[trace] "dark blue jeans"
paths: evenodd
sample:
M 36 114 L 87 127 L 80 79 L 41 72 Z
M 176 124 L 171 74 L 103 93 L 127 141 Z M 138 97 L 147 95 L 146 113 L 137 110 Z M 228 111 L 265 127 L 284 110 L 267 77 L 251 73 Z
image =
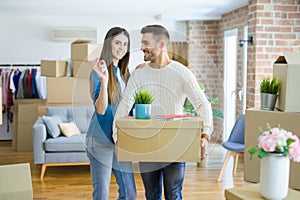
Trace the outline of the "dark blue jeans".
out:
M 162 200 L 162 182 L 164 185 L 164 192 L 166 200 L 182 200 L 182 187 L 184 179 L 185 169 L 185 162 L 171 163 L 150 163 L 142 162 L 138 165 L 140 165 L 140 169 L 143 182 L 145 190 L 145 195 L 147 200 Z

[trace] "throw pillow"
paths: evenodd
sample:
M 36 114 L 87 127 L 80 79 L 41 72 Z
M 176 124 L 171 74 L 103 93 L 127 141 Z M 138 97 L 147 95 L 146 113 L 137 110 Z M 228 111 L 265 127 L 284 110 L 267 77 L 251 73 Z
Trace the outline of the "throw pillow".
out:
M 64 136 L 65 135 L 66 137 L 70 137 L 74 135 L 80 135 L 81 133 L 80 131 L 74 122 L 70 122 L 68 123 L 60 123 L 59 125 L 60 129 Z
M 59 128 L 59 123 L 62 123 L 62 121 L 58 116 L 54 115 L 52 116 L 42 116 L 42 118 L 44 122 L 46 125 L 47 131 L 50 136 L 54 138 L 57 138 L 60 134 L 61 132 Z

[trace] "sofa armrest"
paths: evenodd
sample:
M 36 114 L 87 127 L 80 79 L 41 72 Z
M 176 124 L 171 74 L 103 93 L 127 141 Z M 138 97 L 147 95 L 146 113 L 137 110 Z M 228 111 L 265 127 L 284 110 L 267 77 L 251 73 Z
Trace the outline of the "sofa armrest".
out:
M 46 127 L 41 117 L 39 117 L 34 124 L 32 129 L 33 145 L 34 163 L 35 164 L 41 164 L 45 163 L 45 155 L 44 142 L 46 141 L 47 135 Z

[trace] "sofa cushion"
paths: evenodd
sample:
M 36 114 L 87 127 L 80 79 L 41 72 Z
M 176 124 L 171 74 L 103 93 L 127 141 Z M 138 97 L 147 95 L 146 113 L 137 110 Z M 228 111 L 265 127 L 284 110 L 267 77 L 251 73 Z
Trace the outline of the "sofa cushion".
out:
M 85 151 L 85 140 L 86 134 L 79 134 L 81 135 L 77 135 L 70 137 L 61 136 L 56 138 L 50 138 L 46 140 L 44 144 L 45 150 L 45 151 L 50 152 L 71 152 L 69 151 L 77 152 L 75 151 L 80 152 Z
M 50 106 L 46 108 L 46 114 L 47 116 L 51 116 L 55 115 L 59 117 L 60 118 L 62 122 L 69 122 L 73 120 L 70 120 L 71 117 L 69 113 L 70 113 L 69 111 L 71 107 L 69 106 L 54 106 L 52 107 Z
M 72 109 L 73 120 L 79 129 L 82 133 L 86 133 L 88 129 L 90 122 L 91 119 L 94 112 L 94 106 L 84 106 L 86 107 L 78 106 L 74 106 Z
M 49 135 L 53 138 L 54 138 L 58 137 L 61 133 L 59 126 L 59 123 L 62 123 L 61 119 L 58 116 L 54 115 L 52 116 L 42 116 L 42 118 L 46 126 L 47 131 Z
M 80 130 L 78 128 L 74 122 L 71 122 L 67 123 L 60 123 L 59 126 L 62 133 L 64 135 L 67 137 L 71 137 L 72 136 L 81 134 Z
M 78 128 L 81 132 L 82 133 L 86 133 L 88 129 L 90 122 L 91 119 L 94 112 L 94 106 L 48 106 L 46 109 L 46 114 L 47 116 L 56 115 L 65 123 L 70 122 L 75 122 Z

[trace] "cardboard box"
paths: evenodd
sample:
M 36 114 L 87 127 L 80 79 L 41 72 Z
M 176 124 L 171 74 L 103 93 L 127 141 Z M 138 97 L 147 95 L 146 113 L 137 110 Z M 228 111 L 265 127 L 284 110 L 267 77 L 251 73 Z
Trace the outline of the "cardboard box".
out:
M 2 105 L 2 87 L 0 87 L 0 105 Z M 0 114 L 0 124 L 1 126 L 3 122 L 2 119 L 2 111 Z M 1 80 L 1 82 L 2 82 L 2 81 Z
M 71 60 L 76 61 L 92 61 L 98 57 L 100 57 L 101 48 L 100 45 L 91 43 L 93 41 L 89 40 L 77 40 L 71 43 Z
M 38 108 L 39 104 L 19 104 L 16 109 L 17 109 L 17 122 L 16 127 L 17 125 L 16 131 L 17 129 L 16 146 L 16 151 L 21 152 L 29 152 L 33 151 L 33 150 L 32 127 L 38 117 Z
M 250 185 L 246 185 L 232 188 L 228 189 L 225 190 L 225 196 L 226 200 L 260 200 L 258 199 L 264 200 L 260 193 L 260 188 L 259 184 L 248 184 Z M 284 199 L 287 200 L 291 200 L 300 199 L 300 192 L 295 190 L 289 189 L 288 192 L 288 196 Z
M 68 63 L 67 61 L 59 60 L 41 60 L 41 74 L 42 76 L 55 77 L 61 77 L 66 75 L 66 72 Z
M 200 138 L 202 126 L 202 122 L 201 118 L 195 118 L 183 120 L 172 121 L 154 120 L 156 119 L 144 120 L 138 120 L 132 117 L 127 117 L 116 121 L 116 125 L 118 129 L 117 154 L 118 161 L 131 161 L 136 162 L 140 161 L 145 162 L 199 162 L 200 141 Z
M 40 105 L 44 105 L 45 101 L 46 100 L 40 99 L 15 99 L 14 102 L 14 108 L 12 136 L 12 148 L 13 150 L 22 151 L 32 151 L 32 126 L 37 118 L 37 107 Z
M 286 112 L 300 112 L 300 94 L 298 91 L 300 87 L 299 74 L 300 76 L 300 52 L 294 52 L 292 53 L 287 53 L 282 56 L 278 57 L 273 66 L 273 77 L 275 77 L 281 80 L 281 88 L 277 102 L 276 106 L 275 107 L 280 110 Z
M 300 137 L 300 128 L 299 124 L 300 120 L 300 113 L 291 113 L 275 111 L 269 111 L 261 110 L 257 108 L 246 109 L 245 134 L 245 149 L 249 147 L 255 147 L 257 144 L 257 139 L 259 135 L 259 127 L 266 130 L 266 124 L 269 123 L 272 127 L 280 125 L 283 128 L 287 130 Z M 260 159 L 256 156 L 250 160 L 250 154 L 245 151 L 244 158 L 244 180 L 250 182 L 255 182 L 255 183 L 259 182 L 260 170 Z M 289 186 L 295 189 L 300 189 L 300 165 L 292 161 L 291 162 Z
M 30 164 L 29 163 L 25 163 L 23 164 L 1 165 L 0 166 L 0 199 L 7 200 L 32 200 L 33 198 L 33 192 L 32 185 L 30 168 Z
M 72 61 L 73 63 L 73 76 L 76 77 L 81 78 L 85 78 L 89 79 L 90 74 L 92 69 L 93 62 L 91 61 Z
M 47 77 L 47 97 L 46 104 L 64 104 L 83 103 L 87 103 L 91 104 L 92 102 L 91 95 L 90 97 L 89 81 L 88 79 L 69 77 Z

